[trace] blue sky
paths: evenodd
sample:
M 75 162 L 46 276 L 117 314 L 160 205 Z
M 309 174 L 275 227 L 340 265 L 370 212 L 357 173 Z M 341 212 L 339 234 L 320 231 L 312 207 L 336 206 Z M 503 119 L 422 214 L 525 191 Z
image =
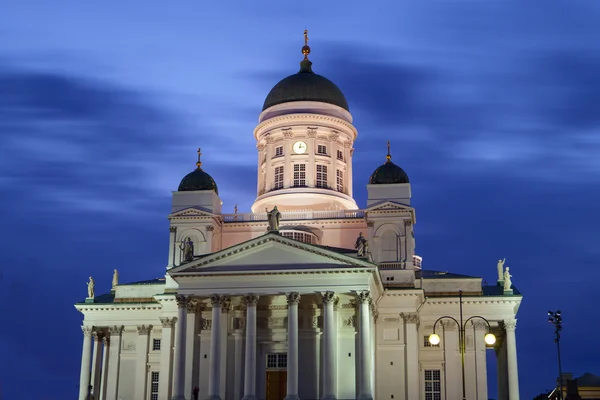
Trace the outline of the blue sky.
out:
M 591 1 L 521 2 L 513 1 L 343 2 L 210 2 L 108 1 L 98 2 L 4 0 L 0 17 L 0 212 L 4 233 L 0 246 L 0 307 L 6 327 L 0 333 L 0 372 L 0 390 L 6 399 L 19 399 L 35 385 L 49 400 L 76 396 L 81 348 L 80 316 L 72 304 L 86 296 L 86 277 L 94 275 L 99 293 L 109 290 L 112 270 L 118 268 L 123 282 L 162 276 L 166 262 L 170 193 L 194 166 L 196 148 L 202 146 L 204 167 L 217 181 L 227 213 L 237 202 L 241 211 L 248 211 L 256 193 L 256 149 L 252 134 L 266 94 L 278 80 L 298 70 L 303 28 L 308 27 L 314 70 L 337 83 L 347 96 L 359 132 L 354 159 L 355 195 L 360 206 L 365 206 L 367 177 L 384 160 L 386 140 L 391 140 L 394 159 L 410 175 L 417 214 L 417 250 L 427 268 L 481 276 L 492 283 L 497 258 L 506 257 L 516 286 L 524 293 L 517 331 L 522 398 L 530 398 L 553 385 L 556 373 L 555 351 L 546 311 L 560 308 L 564 313 L 563 371 L 599 373 L 600 346 L 586 340 L 600 330 L 595 303 L 600 300 L 597 244 L 600 196 L 600 49 L 600 3 Z

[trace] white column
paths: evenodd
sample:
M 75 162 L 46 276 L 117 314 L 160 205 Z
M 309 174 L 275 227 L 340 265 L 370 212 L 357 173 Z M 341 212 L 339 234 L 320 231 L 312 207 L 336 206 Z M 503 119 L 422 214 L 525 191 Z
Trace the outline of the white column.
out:
M 506 335 L 498 336 L 495 348 L 497 364 L 497 376 L 498 396 L 498 400 L 508 400 L 508 381 L 506 361 Z
M 123 326 L 114 326 L 109 328 L 110 338 L 110 349 L 107 377 L 106 394 L 106 399 L 109 400 L 117 399 L 120 362 L 121 336 L 122 334 Z
M 92 344 L 91 337 L 93 328 L 89 326 L 82 326 L 83 336 L 84 334 L 82 349 L 81 369 L 80 374 L 80 383 L 79 400 L 87 400 L 90 382 L 90 370 L 91 356 Z
M 110 339 L 105 336 L 102 339 L 102 354 L 101 373 L 99 394 L 98 400 L 105 400 L 106 398 L 107 377 L 109 361 L 109 357 Z
M 243 333 L 238 331 L 236 326 L 236 332 L 233 333 L 234 341 L 234 372 L 233 395 L 233 400 L 240 400 L 242 396 L 242 378 L 243 356 Z M 242 323 L 240 318 L 237 323 Z
M 504 321 L 504 325 L 506 332 L 506 340 L 507 362 L 508 375 L 509 397 L 510 400 L 519 400 L 519 389 L 517 357 L 516 342 L 515 332 L 516 326 L 516 320 L 511 320 L 507 321 Z
M 169 235 L 169 241 L 168 260 L 167 269 L 171 269 L 174 265 L 175 259 L 175 244 L 177 227 L 173 226 L 170 226 L 169 229 L 170 234 Z
M 101 368 L 102 354 L 101 356 L 102 346 L 102 333 L 95 330 L 92 334 L 94 344 L 94 348 L 92 358 L 92 365 L 91 378 L 92 392 L 95 399 L 99 399 L 100 388 Z
M 220 327 L 221 305 L 222 297 L 218 295 L 211 296 L 212 311 L 211 332 L 210 355 L 209 371 L 208 394 L 210 400 L 220 400 Z
M 406 384 L 407 392 L 406 399 L 420 399 L 419 359 L 419 355 L 418 351 L 419 347 L 418 328 L 419 318 L 417 313 L 402 313 L 401 316 L 403 317 L 405 328 L 405 350 Z
M 134 389 L 134 398 L 139 399 L 146 399 L 147 381 L 147 374 L 148 370 L 147 368 L 148 352 L 149 334 L 152 329 L 152 325 L 143 325 L 137 326 L 138 336 L 136 346 L 136 377 Z
M 187 302 L 186 341 L 186 345 L 185 350 L 186 354 L 185 365 L 185 388 L 184 393 L 192 399 L 193 393 L 193 389 L 196 384 L 195 379 L 198 375 L 195 369 L 196 361 L 196 357 L 198 357 L 196 346 L 197 341 L 196 328 L 197 325 L 196 318 L 198 307 L 198 302 L 192 299 Z
M 458 325 L 452 321 L 441 321 L 440 323 L 443 327 L 443 340 L 442 344 L 444 353 L 444 375 L 446 399 L 458 399 L 462 397 L 462 389 L 461 385 L 456 383 L 461 382 L 461 363 L 459 351 L 459 338 Z
M 347 143 L 349 144 L 345 144 L 345 155 L 346 169 L 344 178 L 345 182 L 346 189 L 346 194 L 351 197 L 353 196 L 353 191 L 352 158 L 354 150 L 352 147 L 352 142 Z
M 335 355 L 334 349 L 336 337 L 334 330 L 335 329 L 334 314 L 333 308 L 335 299 L 335 293 L 331 291 L 322 293 L 323 311 L 323 323 L 324 327 L 323 342 L 323 383 L 322 400 L 336 400 L 336 394 L 334 391 L 334 381 L 336 377 L 334 373 Z
M 486 355 L 487 347 L 484 339 L 489 327 L 485 322 L 479 321 L 473 321 L 475 350 L 475 359 L 474 361 L 476 377 L 476 399 L 481 400 L 487 399 L 487 370 Z
M 220 389 L 219 394 L 222 399 L 226 399 L 227 387 L 227 358 L 228 336 L 228 331 L 229 311 L 231 304 L 231 298 L 223 295 L 221 305 L 221 321 L 220 319 L 221 328 L 220 335 L 221 333 L 220 344 L 221 344 L 220 353 L 221 362 L 220 363 Z
M 185 380 L 185 367 L 186 351 L 185 347 L 186 339 L 186 321 L 187 297 L 182 295 L 177 295 L 176 298 L 178 309 L 174 357 L 173 374 L 173 380 L 174 384 L 173 389 L 173 400 L 185 400 L 184 390 Z
M 247 312 L 246 321 L 246 334 L 245 347 L 246 345 L 245 358 L 244 385 L 244 395 L 243 400 L 256 400 L 256 341 L 257 315 L 256 313 L 259 296 L 251 294 L 244 297 L 244 301 L 246 305 Z
M 359 383 L 359 394 L 357 398 L 360 400 L 373 400 L 371 375 L 373 367 L 371 345 L 371 340 L 370 329 L 371 325 L 370 304 L 370 293 L 367 291 L 357 292 L 357 302 L 359 306 L 359 328 L 358 332 L 360 357 L 362 366 L 358 379 Z
M 299 400 L 298 391 L 298 364 L 299 360 L 298 349 L 298 307 L 300 296 L 298 292 L 294 292 L 286 294 L 288 305 L 288 327 L 287 338 L 288 342 L 287 359 L 287 392 L 285 400 Z
M 169 399 L 171 395 L 172 379 L 172 366 L 173 344 L 173 327 L 178 318 L 173 317 L 161 317 L 160 319 L 162 326 L 162 333 L 160 347 L 160 360 L 159 383 L 159 399 Z

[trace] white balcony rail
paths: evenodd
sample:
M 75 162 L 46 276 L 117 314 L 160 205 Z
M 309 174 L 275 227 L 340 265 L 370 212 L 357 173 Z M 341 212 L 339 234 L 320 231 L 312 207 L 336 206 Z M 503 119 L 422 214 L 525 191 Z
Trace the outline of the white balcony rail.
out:
M 353 219 L 364 218 L 364 210 L 334 210 L 332 211 L 304 211 L 282 212 L 281 219 L 283 221 L 309 220 L 328 219 Z M 265 211 L 264 213 L 247 213 L 225 214 L 222 215 L 225 223 L 230 222 L 242 222 L 267 221 L 267 215 Z

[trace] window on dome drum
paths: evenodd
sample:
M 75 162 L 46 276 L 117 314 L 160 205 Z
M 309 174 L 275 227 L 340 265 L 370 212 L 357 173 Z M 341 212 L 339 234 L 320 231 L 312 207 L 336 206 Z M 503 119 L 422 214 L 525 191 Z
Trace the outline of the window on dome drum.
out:
M 281 189 L 283 188 L 284 180 L 284 168 L 283 166 L 279 166 L 275 168 L 274 181 L 274 189 Z
M 276 147 L 275 152 L 275 156 L 273 157 L 279 157 L 283 156 L 283 146 L 280 146 Z
M 305 187 L 306 185 L 306 165 L 304 164 L 294 164 L 293 181 L 293 186 L 296 187 Z
M 328 187 L 327 166 L 318 164 L 316 166 L 316 187 L 321 188 L 326 188 Z
M 274 369 L 287 369 L 287 353 L 269 353 L 271 354 L 267 354 L 267 369 L 273 370 Z
M 318 145 L 317 148 L 317 154 L 323 155 L 327 155 L 327 147 L 324 145 Z
M 441 400 L 441 374 L 440 370 L 424 370 L 425 395 L 425 400 Z
M 155 351 L 160 351 L 161 347 L 161 339 L 153 339 L 153 343 L 152 350 Z
M 424 347 L 440 347 L 439 343 L 435 345 L 431 344 L 429 340 L 429 335 L 425 335 L 424 338 Z
M 337 150 L 337 159 L 342 161 L 344 160 L 343 156 L 343 152 L 341 150 Z
M 291 231 L 284 231 L 280 232 L 282 236 L 296 240 L 301 242 L 310 244 L 314 244 L 315 242 L 313 235 L 308 233 L 303 232 Z
M 152 372 L 151 375 L 151 382 L 150 399 L 153 400 L 158 400 L 159 398 L 159 391 L 158 393 L 159 385 L 159 372 Z
M 336 188 L 338 192 L 344 192 L 343 177 L 343 171 L 339 170 L 337 170 L 336 173 Z

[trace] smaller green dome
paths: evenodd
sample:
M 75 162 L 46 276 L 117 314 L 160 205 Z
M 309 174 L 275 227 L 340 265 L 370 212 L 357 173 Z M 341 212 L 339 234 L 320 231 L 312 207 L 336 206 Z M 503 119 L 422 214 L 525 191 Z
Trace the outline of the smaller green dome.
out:
M 409 178 L 405 171 L 400 167 L 395 164 L 391 161 L 390 144 L 388 140 L 388 153 L 386 157 L 386 162 L 375 170 L 370 177 L 369 184 L 400 184 L 409 183 Z
M 214 190 L 217 195 L 218 193 L 218 188 L 216 183 L 212 177 L 201 168 L 202 164 L 200 160 L 201 153 L 199 148 L 198 151 L 198 156 L 197 169 L 191 172 L 184 177 L 179 184 L 178 191 L 186 191 L 209 190 Z

